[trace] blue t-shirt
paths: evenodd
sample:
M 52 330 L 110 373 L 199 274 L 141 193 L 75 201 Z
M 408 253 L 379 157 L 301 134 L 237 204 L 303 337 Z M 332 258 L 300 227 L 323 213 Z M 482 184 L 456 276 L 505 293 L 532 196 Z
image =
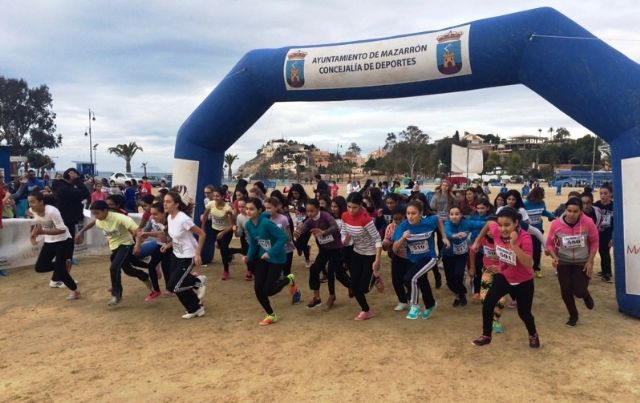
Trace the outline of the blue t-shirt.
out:
M 462 219 L 459 224 L 455 224 L 449 220 L 445 221 L 444 226 L 446 235 L 450 243 L 450 247 L 442 250 L 443 255 L 450 256 L 468 254 L 469 246 L 469 235 L 465 238 L 453 238 L 453 235 L 457 233 L 464 232 L 471 234 L 472 232 L 481 230 L 485 222 Z
M 409 230 L 411 234 L 406 243 L 405 247 L 407 250 L 407 256 L 410 261 L 415 262 L 425 258 L 436 258 L 433 233 L 438 227 L 438 215 L 432 215 L 427 217 L 423 217 L 419 223 L 414 225 L 410 224 L 406 219 L 401 222 L 396 229 L 393 235 L 393 242 L 401 239 L 405 231 Z
M 538 229 L 542 231 L 543 227 L 542 217 L 544 216 L 551 220 L 555 219 L 554 213 L 547 211 L 545 203 L 543 201 L 537 202 L 533 202 L 526 200 L 528 201 L 524 201 L 524 207 L 526 210 L 529 217 L 529 223 Z

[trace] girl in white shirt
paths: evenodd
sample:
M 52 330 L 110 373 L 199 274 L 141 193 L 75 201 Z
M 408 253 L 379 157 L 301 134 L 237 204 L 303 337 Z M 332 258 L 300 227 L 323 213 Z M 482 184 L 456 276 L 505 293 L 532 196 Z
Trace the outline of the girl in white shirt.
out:
M 28 202 L 32 213 L 36 223 L 31 232 L 30 240 L 33 245 L 37 245 L 39 236 L 44 235 L 44 243 L 35 265 L 36 272 L 45 272 L 54 271 L 54 277 L 60 279 L 71 292 L 66 299 L 73 300 L 80 298 L 80 294 L 76 283 L 69 273 L 74 246 L 69 230 L 64 223 L 59 210 L 55 207 L 49 204 L 50 200 L 46 200 L 41 192 L 35 191 L 28 196 Z
M 202 265 L 201 254 L 206 236 L 204 232 L 200 227 L 196 226 L 191 218 L 186 212 L 190 212 L 188 207 L 182 200 L 179 193 L 171 191 L 164 196 L 164 208 L 167 215 L 167 225 L 170 242 L 162 246 L 161 250 L 165 252 L 172 247 L 173 251 L 168 289 L 174 292 L 187 311 L 181 318 L 188 319 L 204 316 L 205 311 L 201 303 L 205 293 L 206 276 L 193 277 L 190 273 L 194 265 Z M 198 237 L 197 242 L 194 235 Z

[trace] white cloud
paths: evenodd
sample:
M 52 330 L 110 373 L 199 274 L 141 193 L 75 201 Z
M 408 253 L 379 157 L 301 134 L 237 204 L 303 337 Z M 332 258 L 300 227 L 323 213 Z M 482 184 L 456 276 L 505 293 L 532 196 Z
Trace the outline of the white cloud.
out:
M 64 137 L 64 148 L 51 151 L 62 169 L 72 160 L 89 158 L 89 144 L 83 134 L 87 125 L 87 108 L 96 111 L 93 141 L 100 144 L 98 158 L 101 170 L 123 169 L 123 161 L 107 153 L 106 147 L 134 140 L 146 150 L 134 159 L 134 167 L 145 161 L 164 170 L 170 170 L 176 132 L 185 119 L 247 51 L 256 48 L 338 42 L 389 36 L 435 29 L 536 7 L 551 5 L 634 60 L 640 60 L 639 3 L 634 0 L 609 1 L 605 8 L 599 0 L 573 1 L 460 1 L 456 3 L 390 2 L 383 0 L 360 2 L 327 1 L 311 2 L 239 0 L 235 1 L 139 2 L 117 1 L 73 2 L 68 0 L 5 2 L 0 13 L 0 75 L 25 78 L 31 85 L 48 84 L 53 94 L 58 130 Z M 275 104 L 228 152 L 240 154 L 241 162 L 254 156 L 257 148 L 268 139 L 281 136 L 307 142 L 334 152 L 338 144 L 358 143 L 365 152 L 383 144 L 387 132 L 397 132 L 410 124 L 417 125 L 435 139 L 463 130 L 481 133 L 493 132 L 505 136 L 537 133 L 537 129 L 564 126 L 577 136 L 586 133 L 585 129 L 533 92 L 521 86 L 390 100 Z

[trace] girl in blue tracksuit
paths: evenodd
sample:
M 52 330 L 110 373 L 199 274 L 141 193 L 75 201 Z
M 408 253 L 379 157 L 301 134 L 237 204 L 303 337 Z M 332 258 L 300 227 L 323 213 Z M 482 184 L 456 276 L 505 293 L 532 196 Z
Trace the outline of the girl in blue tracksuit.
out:
M 467 218 L 470 221 L 480 223 L 484 225 L 489 218 L 493 216 L 493 207 L 487 199 L 481 199 L 476 206 L 476 212 Z M 480 294 L 482 274 L 482 270 L 476 270 L 473 279 L 473 300 L 480 300 Z M 468 258 L 475 259 L 475 268 L 482 268 L 483 262 L 483 251 L 481 248 L 474 256 L 471 253 Z M 480 232 L 475 230 L 471 232 L 470 239 L 471 244 L 477 237 Z M 470 268 L 472 262 L 469 262 L 468 267 Z
M 469 238 L 472 231 L 480 231 L 483 227 L 485 223 L 480 221 L 475 221 L 463 219 L 462 213 L 459 207 L 452 207 L 449 211 L 449 218 L 444 224 L 445 233 L 451 244 L 449 247 L 443 249 L 442 254 L 443 264 L 445 271 L 445 275 L 448 288 L 455 294 L 455 298 L 453 302 L 453 307 L 464 306 L 467 304 L 466 293 L 467 291 L 464 285 L 464 275 L 469 253 Z
M 293 273 L 281 278 L 287 260 L 285 245 L 289 238 L 285 231 L 272 222 L 268 213 L 264 213 L 264 208 L 260 199 L 252 198 L 246 202 L 245 211 L 248 218 L 245 229 L 248 236 L 248 252 L 244 259 L 245 263 L 250 263 L 254 268 L 254 288 L 257 299 L 268 315 L 258 324 L 265 326 L 277 322 L 278 318 L 271 306 L 269 296 L 275 295 L 289 284 L 292 296 L 297 291 Z
M 449 242 L 443 232 L 443 226 L 437 215 L 431 215 L 427 217 L 422 216 L 424 208 L 422 202 L 418 200 L 413 200 L 407 204 L 406 211 L 407 218 L 398 225 L 393 235 L 393 250 L 395 254 L 400 254 L 404 251 L 411 262 L 411 266 L 406 272 L 404 278 L 405 285 L 411 290 L 410 297 L 411 308 L 406 319 L 417 319 L 419 315 L 424 319 L 428 319 L 436 305 L 426 274 L 436 266 L 437 260 L 433 233 L 438 229 L 441 233 L 444 246 L 448 246 Z M 421 311 L 418 301 L 419 291 L 422 293 L 425 309 Z
M 547 210 L 544 200 L 545 195 L 543 187 L 534 187 L 530 192 L 524 204 L 524 208 L 525 208 L 529 217 L 529 224 L 538 229 L 542 233 L 544 233 L 543 227 L 542 216 L 546 217 L 550 221 L 555 219 L 555 215 Z M 533 246 L 533 268 L 537 278 L 543 277 L 540 267 L 541 250 L 543 245 L 538 238 L 532 236 Z

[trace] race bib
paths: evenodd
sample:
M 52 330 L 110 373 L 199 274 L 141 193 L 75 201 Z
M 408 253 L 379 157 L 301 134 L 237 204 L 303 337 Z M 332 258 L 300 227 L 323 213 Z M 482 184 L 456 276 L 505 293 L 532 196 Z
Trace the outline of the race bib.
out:
M 458 244 L 454 243 L 452 244 L 453 252 L 456 255 L 462 255 L 468 252 L 468 242 L 465 240 L 466 241 Z
M 408 247 L 412 255 L 418 255 L 426 253 L 429 251 L 429 247 L 428 242 L 425 238 L 424 240 L 417 241 L 409 243 L 408 242 Z
M 505 248 L 501 246 L 496 246 L 496 253 L 499 261 L 507 264 L 512 266 L 516 266 L 516 255 L 514 251 L 510 249 Z
M 604 212 L 602 216 L 601 226 L 605 227 L 609 227 L 611 226 L 611 222 L 612 214 L 608 212 Z
M 320 245 L 324 245 L 332 242 L 335 240 L 332 234 L 329 234 L 325 236 L 320 236 L 316 237 L 317 240 Z
M 385 222 L 388 224 L 390 224 L 392 220 L 392 215 L 384 215 Z
M 225 219 L 223 218 L 215 218 L 211 221 L 213 221 L 213 225 L 219 226 L 220 227 L 224 227 L 225 225 Z
M 496 252 L 496 250 L 487 246 L 483 246 L 483 251 L 485 256 L 489 259 L 497 260 L 498 258 Z
M 540 215 L 530 215 L 530 224 L 535 225 L 540 224 L 542 223 L 542 219 Z
M 183 247 L 182 243 L 177 242 L 174 240 L 172 244 L 175 253 L 176 252 L 178 254 L 182 254 L 183 252 Z
M 105 236 L 109 236 L 118 237 L 121 235 L 120 231 L 117 229 L 115 229 L 111 231 L 104 231 Z
M 445 220 L 448 218 L 448 213 L 443 211 L 439 212 L 437 214 L 440 219 Z
M 259 246 L 263 248 L 264 250 L 269 251 L 271 248 L 271 241 L 267 239 L 259 239 L 258 242 Z
M 305 220 L 306 216 L 304 215 L 296 214 L 296 221 L 297 223 L 301 223 Z
M 41 227 L 45 230 L 48 230 L 56 228 L 53 222 L 54 221 L 48 220 L 50 221 L 42 222 L 40 223 Z
M 565 236 L 561 238 L 562 243 L 562 247 L 567 249 L 584 248 L 586 244 L 584 235 L 575 235 L 573 236 Z

